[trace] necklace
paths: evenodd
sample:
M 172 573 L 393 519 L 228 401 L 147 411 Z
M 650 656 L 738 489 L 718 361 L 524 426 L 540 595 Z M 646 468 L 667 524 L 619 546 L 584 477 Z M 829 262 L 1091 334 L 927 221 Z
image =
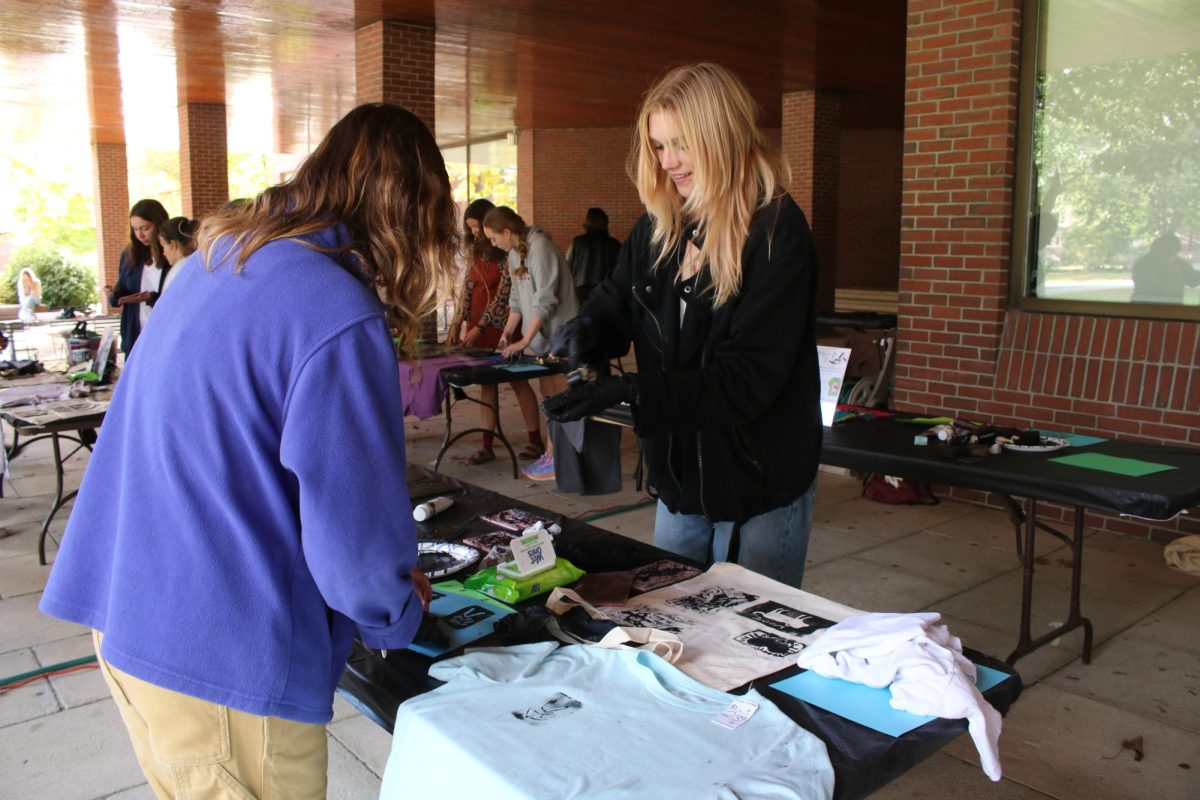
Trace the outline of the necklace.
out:
M 680 280 L 688 280 L 692 277 L 699 271 L 701 260 L 701 251 L 689 240 L 680 266 L 679 277 Z

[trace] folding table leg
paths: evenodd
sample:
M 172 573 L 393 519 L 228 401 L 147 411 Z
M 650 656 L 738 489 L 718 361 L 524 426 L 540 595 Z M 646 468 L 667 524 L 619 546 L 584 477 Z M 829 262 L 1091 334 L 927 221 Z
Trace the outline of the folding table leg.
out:
M 1079 627 L 1084 629 L 1084 639 L 1082 659 L 1085 664 L 1090 663 L 1093 637 L 1093 627 L 1091 621 L 1081 615 L 1080 601 L 1083 548 L 1083 526 L 1085 509 L 1076 506 L 1073 527 L 1073 536 L 1069 540 L 1061 533 L 1038 521 L 1036 500 L 1025 499 L 1025 535 L 1022 559 L 1023 567 L 1020 629 L 1016 647 L 1005 661 L 1011 665 L 1024 656 Z M 1035 639 L 1031 635 L 1032 596 L 1036 557 L 1035 546 L 1035 536 L 1038 527 L 1071 544 L 1073 557 L 1071 594 L 1068 618 L 1060 627 Z

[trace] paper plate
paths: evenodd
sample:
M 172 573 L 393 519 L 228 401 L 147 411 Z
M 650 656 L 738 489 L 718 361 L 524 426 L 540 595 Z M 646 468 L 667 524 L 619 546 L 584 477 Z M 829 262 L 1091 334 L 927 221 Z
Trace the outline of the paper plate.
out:
M 456 573 L 470 566 L 480 559 L 481 555 L 479 550 L 464 544 L 445 541 L 424 540 L 418 542 L 418 568 L 432 579 L 442 578 Z
M 1069 446 L 1067 441 L 1060 438 L 1048 436 L 1042 436 L 1040 445 L 1023 445 L 1012 443 L 1004 443 L 1003 448 L 1018 452 L 1051 452 L 1063 449 Z

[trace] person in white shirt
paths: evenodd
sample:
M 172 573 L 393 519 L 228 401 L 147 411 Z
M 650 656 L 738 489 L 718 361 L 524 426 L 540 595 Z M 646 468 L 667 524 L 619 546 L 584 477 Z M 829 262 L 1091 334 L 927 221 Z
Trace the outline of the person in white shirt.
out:
M 164 293 L 169 285 L 179 273 L 183 262 L 196 250 L 194 235 L 198 226 L 198 221 L 182 217 L 173 217 L 166 221 L 158 231 L 158 238 L 161 249 L 169 264 L 168 268 L 164 270 L 158 293 Z
M 127 359 L 137 338 L 149 317 L 150 309 L 158 298 L 163 269 L 170 266 L 160 247 L 158 233 L 160 226 L 167 222 L 169 215 L 161 203 L 153 199 L 141 199 L 130 210 L 130 243 L 120 255 L 118 282 L 109 288 L 108 304 L 121 309 L 121 348 Z

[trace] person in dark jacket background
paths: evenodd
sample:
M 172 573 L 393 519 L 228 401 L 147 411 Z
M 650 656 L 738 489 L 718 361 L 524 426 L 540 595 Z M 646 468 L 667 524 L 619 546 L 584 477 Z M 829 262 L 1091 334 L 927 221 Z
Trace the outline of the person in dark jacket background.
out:
M 130 243 L 120 255 L 118 280 L 115 286 L 109 287 L 109 306 L 121 307 L 120 349 L 128 357 L 161 291 L 161 282 L 170 265 L 159 243 L 159 230 L 170 216 L 159 201 L 152 199 L 141 199 L 134 204 L 130 212 Z
M 575 319 L 562 326 L 550 350 L 575 362 L 603 366 L 635 345 L 638 373 L 584 380 L 544 403 L 549 417 L 573 420 L 628 400 L 658 498 L 654 544 L 701 562 L 728 560 L 797 587 L 801 583 L 812 520 L 813 490 L 822 438 L 815 331 L 816 263 L 810 228 L 802 211 L 781 187 L 778 165 L 769 157 L 757 125 L 755 104 L 741 81 L 717 64 L 700 64 L 673 69 L 648 92 L 639 114 L 630 169 L 648 213 L 635 223 L 613 274 L 596 288 Z
M 616 266 L 622 242 L 609 234 L 609 217 L 602 208 L 592 207 L 586 211 L 584 227 L 585 233 L 574 238 L 567 254 L 568 265 L 571 272 L 578 300 L 581 304 L 586 300 L 593 288 L 609 275 Z

